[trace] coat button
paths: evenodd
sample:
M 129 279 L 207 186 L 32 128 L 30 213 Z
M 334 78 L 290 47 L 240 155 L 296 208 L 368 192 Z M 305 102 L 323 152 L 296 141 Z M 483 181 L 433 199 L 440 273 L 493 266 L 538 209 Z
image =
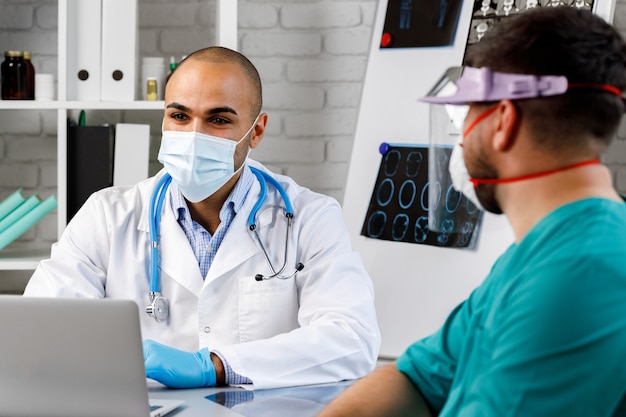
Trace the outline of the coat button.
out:
M 204 329 L 205 333 L 210 333 L 211 329 L 209 326 L 206 326 Z

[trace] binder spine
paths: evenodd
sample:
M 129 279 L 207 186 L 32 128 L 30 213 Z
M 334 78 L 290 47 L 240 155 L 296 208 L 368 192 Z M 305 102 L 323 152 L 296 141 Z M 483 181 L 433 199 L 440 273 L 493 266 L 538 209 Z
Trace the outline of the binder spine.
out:
M 102 69 L 101 100 L 106 101 L 134 101 L 136 88 L 137 44 L 137 0 L 102 0 Z
M 68 100 L 100 101 L 101 77 L 101 5 L 101 0 L 68 0 L 67 9 L 67 96 Z

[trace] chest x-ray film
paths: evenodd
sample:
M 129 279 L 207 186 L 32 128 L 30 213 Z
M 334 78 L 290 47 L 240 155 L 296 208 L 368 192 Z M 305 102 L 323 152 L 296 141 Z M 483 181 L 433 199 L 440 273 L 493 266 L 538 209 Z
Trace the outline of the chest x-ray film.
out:
M 381 48 L 403 48 L 426 47 L 447 46 L 451 45 L 457 28 L 460 11 L 461 0 L 388 0 L 383 32 L 381 39 Z
M 379 147 L 382 157 L 378 175 L 362 229 L 360 234 L 369 238 L 455 248 L 474 248 L 477 239 L 482 213 L 465 196 L 453 189 L 447 169 L 451 146 L 441 146 L 434 155 L 441 175 L 437 182 L 429 182 L 429 147 L 420 145 L 388 144 L 384 143 Z M 437 213 L 429 216 L 429 211 Z

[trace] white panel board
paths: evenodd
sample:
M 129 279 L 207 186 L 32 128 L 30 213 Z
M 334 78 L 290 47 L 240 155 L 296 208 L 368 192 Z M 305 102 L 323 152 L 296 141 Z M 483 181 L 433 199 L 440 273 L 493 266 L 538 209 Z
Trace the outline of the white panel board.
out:
M 409 344 L 439 328 L 450 311 L 469 294 L 484 278 L 497 258 L 514 239 L 505 216 L 485 215 L 475 251 L 371 239 L 360 235 L 381 159 L 378 149 L 381 142 L 417 144 L 428 144 L 428 106 L 416 100 L 428 91 L 448 67 L 461 64 L 469 32 L 474 1 L 463 1 L 458 25 L 452 46 L 380 49 L 388 0 L 380 0 L 378 4 L 356 132 L 343 206 L 346 219 L 355 248 L 359 251 L 374 282 L 378 317 L 382 335 L 381 356 L 394 357 L 400 355 Z M 611 22 L 615 4 L 610 0 L 595 0 L 594 12 Z M 413 0 L 414 6 L 421 3 Z

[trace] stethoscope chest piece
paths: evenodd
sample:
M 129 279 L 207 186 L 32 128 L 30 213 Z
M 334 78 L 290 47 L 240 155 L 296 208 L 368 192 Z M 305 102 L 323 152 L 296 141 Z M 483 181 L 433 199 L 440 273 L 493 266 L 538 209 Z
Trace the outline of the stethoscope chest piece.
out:
M 256 274 L 255 281 L 262 281 L 276 278 L 285 280 L 293 277 L 304 268 L 304 264 L 298 263 L 295 269 L 290 273 L 284 273 L 287 263 L 288 257 L 289 233 L 293 223 L 294 214 L 294 210 L 290 200 L 285 190 L 278 181 L 268 174 L 254 167 L 249 167 L 258 180 L 260 184 L 261 189 L 259 198 L 248 217 L 248 228 L 254 235 L 263 253 L 272 273 L 268 275 Z M 257 213 L 266 199 L 267 193 L 267 182 L 270 182 L 280 194 L 285 204 L 285 211 L 286 225 L 284 258 L 282 266 L 278 269 L 275 268 L 271 261 L 268 253 L 260 238 L 255 218 Z
M 169 304 L 167 300 L 160 293 L 156 292 L 150 292 L 149 296 L 150 300 L 150 305 L 146 306 L 145 310 L 148 315 L 152 317 L 158 322 L 162 322 L 166 321 L 169 313 Z

